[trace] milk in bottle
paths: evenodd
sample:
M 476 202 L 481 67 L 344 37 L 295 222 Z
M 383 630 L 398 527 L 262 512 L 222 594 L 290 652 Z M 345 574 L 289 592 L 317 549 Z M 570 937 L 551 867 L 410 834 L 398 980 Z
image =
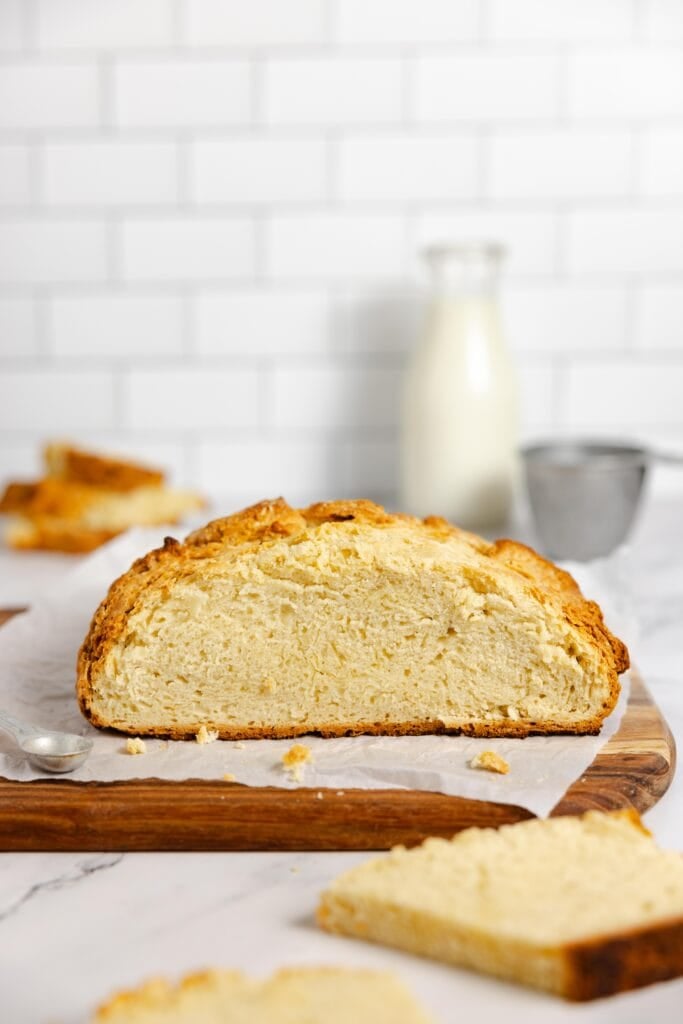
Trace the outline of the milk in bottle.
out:
M 401 468 L 402 510 L 421 516 L 438 514 L 464 527 L 489 530 L 504 525 L 510 511 L 518 468 L 518 399 L 515 375 L 502 335 L 496 290 L 498 270 L 503 254 L 499 246 L 480 243 L 461 246 L 436 246 L 425 253 L 432 272 L 434 285 L 425 330 L 406 375 L 403 406 Z

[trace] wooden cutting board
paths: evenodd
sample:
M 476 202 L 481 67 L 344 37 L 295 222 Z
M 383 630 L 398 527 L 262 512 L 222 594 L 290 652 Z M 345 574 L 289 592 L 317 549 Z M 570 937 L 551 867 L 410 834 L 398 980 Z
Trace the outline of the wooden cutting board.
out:
M 526 808 L 417 791 L 252 788 L 221 781 L 170 782 L 154 779 L 109 783 L 81 783 L 51 777 L 48 781 L 16 782 L 0 779 L 0 851 L 99 851 L 356 850 L 385 849 L 400 843 L 413 846 L 430 835 L 448 836 L 468 826 L 497 826 L 534 817 Z M 583 776 L 570 787 L 551 814 L 576 814 L 591 809 L 633 808 L 642 812 L 652 806 L 668 788 L 675 769 L 675 745 L 670 730 L 639 675 L 633 671 L 630 699 L 619 730 L 606 744 Z M 0 623 L 13 613 L 0 612 Z

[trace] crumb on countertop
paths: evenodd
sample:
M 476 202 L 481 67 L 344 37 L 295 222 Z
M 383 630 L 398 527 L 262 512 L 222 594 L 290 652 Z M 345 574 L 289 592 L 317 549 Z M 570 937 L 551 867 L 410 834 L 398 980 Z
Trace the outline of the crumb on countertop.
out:
M 232 782 L 236 781 L 236 776 L 232 773 L 224 773 L 223 776 L 223 780 L 225 781 Z
M 303 765 L 313 761 L 311 749 L 303 744 L 294 744 L 282 757 L 282 763 L 285 771 L 289 772 L 292 779 L 296 781 L 301 781 Z
M 125 752 L 130 755 L 146 754 L 146 745 L 144 741 L 137 737 L 129 737 L 126 741 Z
M 212 729 L 203 724 L 199 728 L 196 734 L 196 742 L 203 745 L 208 744 L 215 742 L 219 736 L 218 730 Z
M 509 764 L 499 755 L 495 751 L 487 750 L 479 753 L 472 758 L 470 762 L 470 767 L 500 774 L 507 774 L 509 771 Z
M 238 741 L 234 743 L 234 748 L 237 749 L 243 749 L 247 746 L 246 745 L 243 741 Z

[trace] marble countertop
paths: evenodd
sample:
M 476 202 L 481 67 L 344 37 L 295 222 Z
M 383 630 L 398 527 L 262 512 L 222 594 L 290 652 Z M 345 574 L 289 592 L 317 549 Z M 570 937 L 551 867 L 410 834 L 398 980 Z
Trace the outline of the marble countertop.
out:
M 261 975 L 288 964 L 331 964 L 391 969 L 402 977 L 439 1024 L 475 1020 L 481 1024 L 502 1020 L 507 1024 L 568 1022 L 586 1024 L 680 1022 L 683 1003 L 683 979 L 585 1006 L 571 1006 L 537 993 L 363 943 L 325 935 L 317 929 L 312 918 L 320 890 L 342 870 L 366 858 L 367 854 L 341 853 L 103 854 L 4 854 L 0 856 L 0 1018 L 8 1024 L 85 1024 L 94 1006 L 113 991 L 159 973 L 173 977 L 204 966 L 231 966 Z M 683 551 L 678 541 L 683 512 L 683 499 L 647 505 L 636 530 L 628 556 L 628 589 L 642 629 L 634 658 L 683 749 Z M 0 555 L 0 605 L 21 605 L 62 572 L 61 563 L 35 559 L 26 571 L 24 558 Z M 661 845 L 683 849 L 683 783 L 678 775 L 665 796 L 645 817 Z

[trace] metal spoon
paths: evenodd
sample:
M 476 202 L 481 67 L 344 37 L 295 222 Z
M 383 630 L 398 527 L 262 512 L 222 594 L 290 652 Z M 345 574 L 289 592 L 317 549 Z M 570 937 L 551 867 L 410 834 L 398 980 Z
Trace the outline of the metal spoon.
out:
M 70 772 L 80 767 L 86 760 L 93 746 L 92 740 L 74 734 L 43 729 L 15 718 L 0 710 L 0 730 L 10 734 L 23 752 L 27 755 L 29 762 L 41 770 L 54 773 Z

